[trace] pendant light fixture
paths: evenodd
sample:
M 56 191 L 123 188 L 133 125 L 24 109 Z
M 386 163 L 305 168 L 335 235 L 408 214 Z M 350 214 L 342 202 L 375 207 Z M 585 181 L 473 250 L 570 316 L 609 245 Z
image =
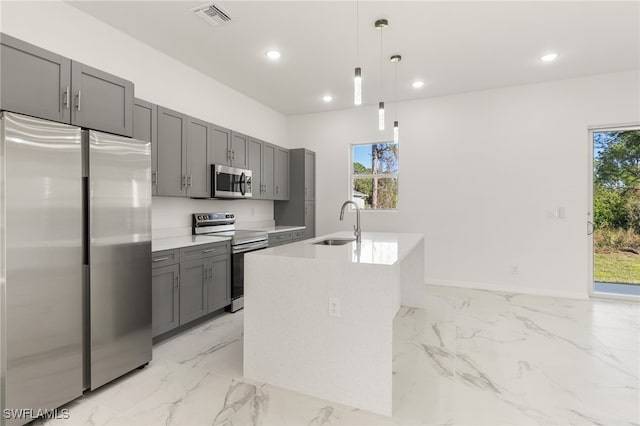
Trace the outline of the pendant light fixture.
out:
M 397 80 L 398 72 L 397 67 L 402 58 L 401 55 L 396 54 L 390 57 L 390 61 L 395 64 L 395 98 L 394 100 L 396 104 L 394 125 L 393 132 L 393 137 L 394 143 L 398 144 L 399 138 L 399 131 L 398 110 L 398 98 L 397 91 L 398 85 Z
M 388 26 L 388 19 L 378 19 L 374 24 L 376 29 L 380 30 L 380 73 L 381 93 L 381 97 L 384 97 L 383 86 L 383 69 L 382 50 L 383 46 L 382 41 L 382 30 Z M 378 118 L 378 126 L 379 130 L 384 130 L 385 126 L 385 110 L 384 101 L 379 101 Z
M 354 105 L 361 105 L 362 101 L 362 85 L 361 68 L 358 66 L 355 68 L 354 79 Z M 356 41 L 357 61 L 358 65 L 360 61 L 359 54 L 359 4 L 358 0 L 356 0 Z

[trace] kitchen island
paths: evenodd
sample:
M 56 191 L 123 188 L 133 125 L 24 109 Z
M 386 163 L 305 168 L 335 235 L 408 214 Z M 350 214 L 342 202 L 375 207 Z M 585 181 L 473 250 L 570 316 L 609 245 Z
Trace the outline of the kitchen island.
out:
M 317 242 L 353 238 L 352 233 L 342 232 L 251 253 L 245 257 L 244 370 L 246 378 L 275 385 L 380 414 L 392 415 L 392 362 L 393 320 L 401 306 L 424 307 L 424 240 L 422 234 L 386 233 L 363 233 L 361 243 L 349 242 L 343 245 L 322 245 Z

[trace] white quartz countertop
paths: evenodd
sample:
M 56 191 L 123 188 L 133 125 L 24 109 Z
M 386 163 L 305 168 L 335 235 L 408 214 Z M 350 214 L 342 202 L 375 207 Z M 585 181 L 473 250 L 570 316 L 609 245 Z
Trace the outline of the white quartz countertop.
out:
M 182 236 L 162 238 L 156 238 L 152 239 L 152 252 L 188 247 L 231 240 L 230 237 L 199 236 L 187 235 L 186 236 Z
M 254 230 L 265 231 L 269 234 L 283 232 L 299 230 L 305 229 L 305 226 L 295 226 L 275 225 L 273 226 L 252 227 L 246 228 L 242 227 L 238 227 L 238 229 L 245 229 Z
M 355 238 L 352 232 L 338 232 L 303 241 L 249 253 L 250 256 L 270 256 L 296 258 L 324 260 L 358 264 L 393 265 L 400 261 L 414 249 L 424 238 L 423 234 L 404 233 L 362 232 L 360 245 L 354 241 L 344 245 L 334 246 L 317 245 L 313 243 L 327 239 Z

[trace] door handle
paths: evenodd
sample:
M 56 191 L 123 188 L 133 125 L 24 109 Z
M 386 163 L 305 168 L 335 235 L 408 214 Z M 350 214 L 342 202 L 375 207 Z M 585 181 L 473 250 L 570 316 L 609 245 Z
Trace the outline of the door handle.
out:
M 212 252 L 217 250 L 217 248 L 213 248 L 211 249 L 203 250 L 202 253 L 207 253 Z
M 595 228 L 593 222 L 589 221 L 587 221 L 587 235 L 592 235 L 594 232 Z
M 155 258 L 154 257 L 153 262 L 159 262 L 169 260 L 169 257 L 161 257 L 159 258 Z
M 78 92 L 76 96 L 76 108 L 79 113 L 81 110 L 81 90 L 78 90 Z
M 63 100 L 64 105 L 68 111 L 70 108 L 70 87 L 66 85 L 66 89 L 64 93 L 64 102 Z
M 182 183 L 181 187 L 185 187 L 187 183 L 187 177 L 188 176 L 184 175 L 182 177 Z

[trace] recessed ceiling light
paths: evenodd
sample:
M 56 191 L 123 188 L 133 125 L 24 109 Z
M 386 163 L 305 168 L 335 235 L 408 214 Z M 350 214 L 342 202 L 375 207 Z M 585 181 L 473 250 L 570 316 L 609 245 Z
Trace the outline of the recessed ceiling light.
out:
M 546 62 L 551 62 L 558 58 L 558 54 L 556 53 L 548 53 L 550 54 L 546 54 L 541 57 L 540 58 L 541 61 Z
M 412 83 L 412 87 L 418 89 L 423 87 L 424 86 L 424 82 L 422 81 L 415 81 Z
M 332 101 L 333 99 L 334 98 L 330 95 L 326 95 L 322 97 L 322 100 L 327 103 Z
M 281 53 L 279 51 L 275 50 L 270 50 L 265 53 L 268 58 L 272 60 L 277 60 L 281 57 Z

